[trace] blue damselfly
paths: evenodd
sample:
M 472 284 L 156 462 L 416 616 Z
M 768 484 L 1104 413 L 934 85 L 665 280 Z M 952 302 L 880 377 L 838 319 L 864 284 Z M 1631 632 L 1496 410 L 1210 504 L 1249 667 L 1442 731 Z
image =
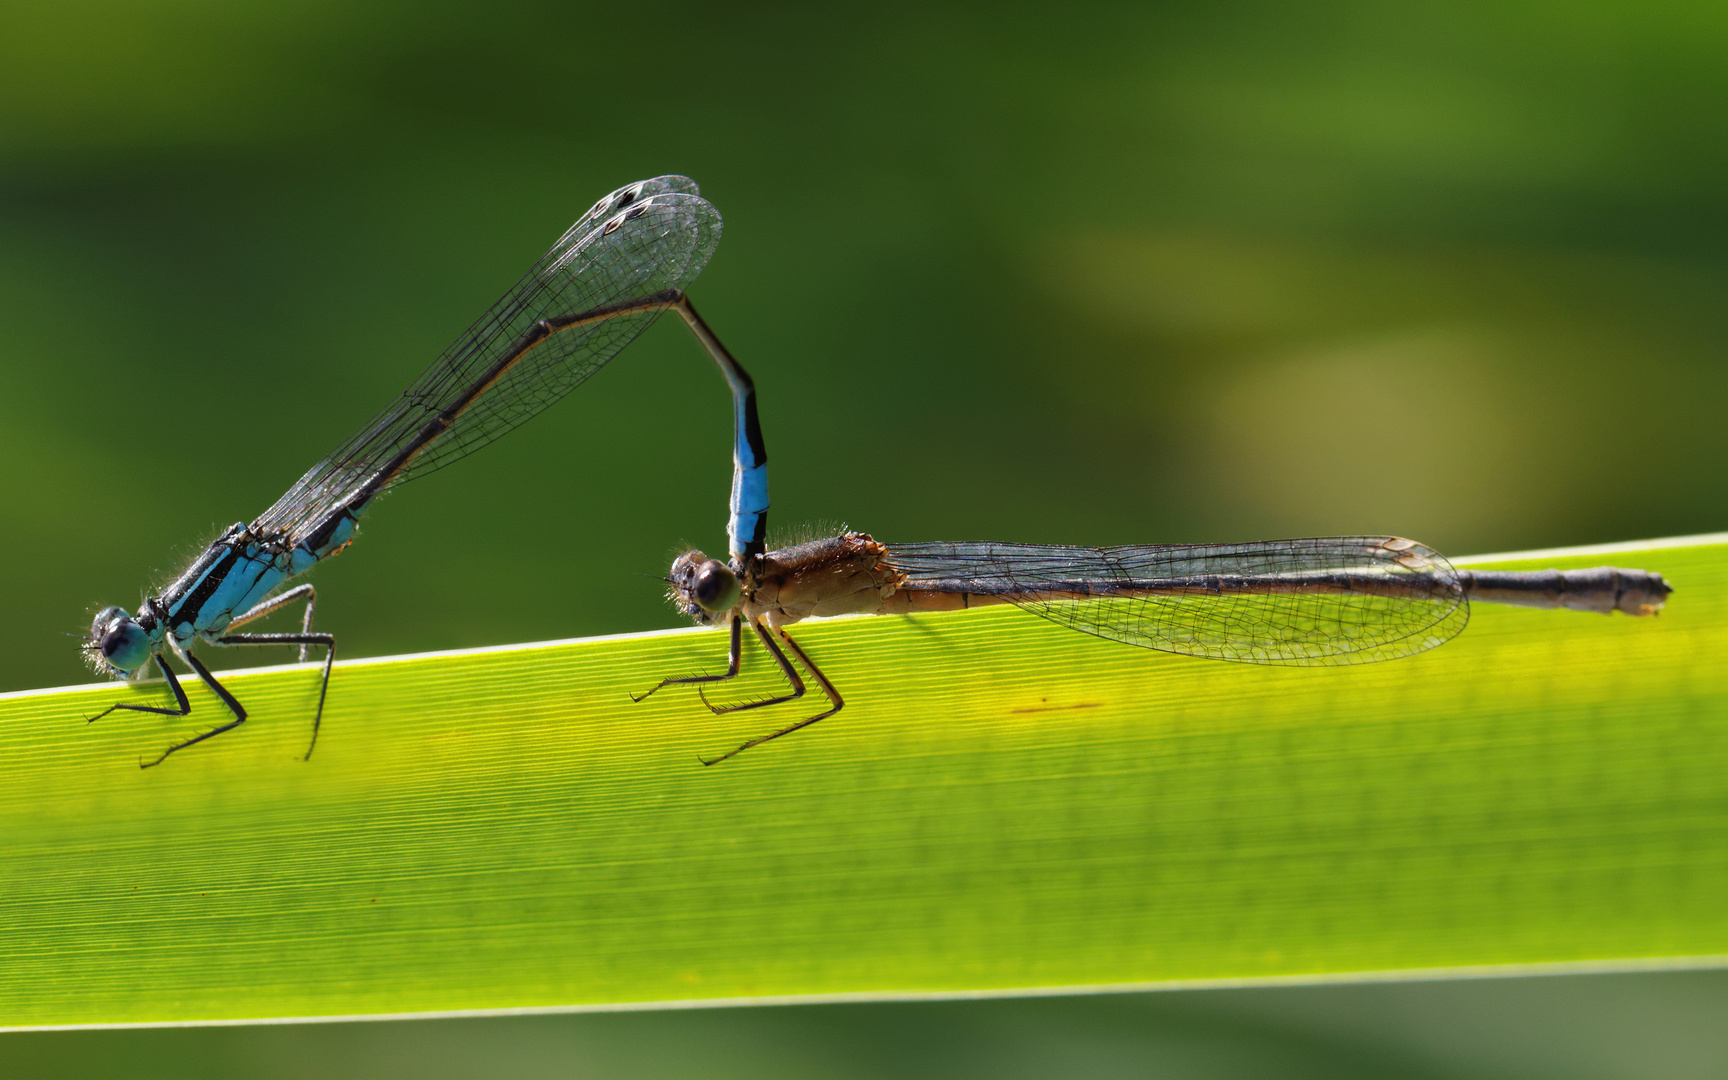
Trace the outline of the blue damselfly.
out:
M 762 553 L 767 504 L 766 465 L 751 380 L 695 312 L 683 291 L 711 257 L 721 233 L 721 217 L 687 177 L 666 176 L 623 187 L 596 203 L 525 275 L 412 385 L 332 453 L 313 466 L 271 507 L 250 523 L 235 523 L 170 584 L 145 599 L 137 616 L 112 606 L 97 614 L 82 648 L 97 668 L 119 677 L 132 677 L 154 660 L 175 699 L 174 707 L 116 703 L 93 718 L 121 710 L 171 716 L 189 716 L 192 706 L 166 658 L 176 655 L 223 701 L 233 720 L 172 745 L 143 767 L 244 723 L 247 711 L 190 649 L 199 640 L 218 645 L 296 645 L 303 663 L 309 647 L 326 647 L 308 758 L 316 742 L 335 653 L 334 636 L 311 631 L 316 590 L 306 583 L 271 596 L 279 586 L 346 548 L 355 536 L 359 517 L 380 495 L 401 482 L 433 472 L 493 441 L 572 391 L 668 310 L 676 311 L 719 366 L 734 394 L 734 476 L 729 537 L 734 557 L 747 561 Z M 232 633 L 238 628 L 301 601 L 305 608 L 298 633 Z

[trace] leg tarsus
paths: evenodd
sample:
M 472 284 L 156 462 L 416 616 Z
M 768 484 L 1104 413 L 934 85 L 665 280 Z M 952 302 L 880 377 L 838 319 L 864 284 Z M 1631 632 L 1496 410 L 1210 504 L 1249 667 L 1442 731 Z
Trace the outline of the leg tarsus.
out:
M 733 705 L 715 706 L 702 695 L 703 702 L 716 715 L 768 706 L 798 699 L 806 693 L 806 686 L 794 667 L 761 622 L 752 620 L 752 627 L 791 687 L 790 693 Z
M 171 716 L 185 716 L 191 713 L 189 700 L 178 680 L 160 653 L 152 656 L 177 701 L 177 707 L 171 708 L 140 705 L 124 703 L 116 703 L 94 716 L 87 718 L 87 723 L 92 723 L 118 710 L 139 712 L 149 714 Z
M 262 618 L 284 607 L 304 599 L 306 604 L 302 621 L 302 635 L 310 636 L 316 598 L 315 587 L 307 582 L 276 596 L 265 600 L 229 622 L 226 629 L 231 630 Z M 306 663 L 308 645 L 316 642 L 302 642 L 299 652 L 299 662 Z M 242 638 L 254 635 L 235 635 Z
M 730 623 L 730 635 L 728 655 L 728 665 L 725 674 L 676 677 L 664 679 L 653 687 L 639 695 L 631 693 L 633 703 L 639 703 L 657 691 L 668 686 L 694 684 L 723 681 L 736 677 L 740 668 L 742 642 L 741 631 L 742 621 L 741 616 L 734 614 Z
M 832 683 L 784 629 L 776 628 L 771 636 L 768 627 L 759 620 L 752 619 L 752 628 L 789 684 L 790 692 L 758 700 L 729 705 L 716 705 L 707 699 L 704 685 L 699 687 L 699 696 L 705 706 L 716 715 L 755 709 L 797 700 L 806 694 L 807 688 L 796 667 L 773 637 L 778 636 L 815 680 L 832 705 L 829 709 L 769 734 L 750 740 L 715 758 L 697 757 L 705 766 L 711 766 L 754 747 L 811 725 L 840 711 L 844 706 L 844 700 Z M 728 680 L 738 675 L 742 645 L 742 618 L 734 614 L 730 627 L 731 633 L 728 670 L 724 675 L 669 678 L 639 696 L 632 694 L 632 700 L 639 702 L 664 686 L 684 684 L 703 684 Z
M 702 759 L 705 766 L 715 765 L 747 750 L 809 726 L 839 712 L 844 706 L 843 699 L 826 675 L 816 666 L 805 651 L 782 629 L 776 629 L 777 633 L 815 680 L 824 694 L 831 701 L 831 707 L 825 711 L 766 735 L 748 741 L 728 752 L 712 759 Z M 802 691 L 801 681 L 798 688 Z
M 180 749 L 202 742 L 245 723 L 248 714 L 236 698 L 218 682 L 208 668 L 190 652 L 180 651 L 180 656 L 197 673 L 200 678 L 227 706 L 236 718 L 231 722 L 171 746 L 150 762 L 140 761 L 140 768 L 148 768 L 161 763 L 169 756 Z M 165 673 L 167 669 L 165 663 L 160 665 Z
M 171 746 L 154 759 L 149 761 L 140 759 L 140 768 L 143 769 L 155 766 L 168 758 L 173 753 L 181 749 L 197 744 L 234 728 L 245 722 L 246 716 L 241 716 L 229 723 Z
M 302 761 L 309 760 L 316 744 L 321 725 L 321 718 L 327 695 L 328 685 L 333 666 L 336 644 L 334 635 L 325 633 L 258 633 L 250 634 L 226 635 L 216 640 L 219 645 L 252 645 L 299 644 L 303 656 L 308 646 L 324 645 L 327 649 L 321 680 L 319 702 L 315 713 L 312 737 Z
M 840 711 L 843 705 L 836 705 L 830 709 L 764 736 L 750 740 L 723 754 L 711 759 L 702 759 L 702 763 L 707 766 L 718 764 L 747 750 L 807 727 Z

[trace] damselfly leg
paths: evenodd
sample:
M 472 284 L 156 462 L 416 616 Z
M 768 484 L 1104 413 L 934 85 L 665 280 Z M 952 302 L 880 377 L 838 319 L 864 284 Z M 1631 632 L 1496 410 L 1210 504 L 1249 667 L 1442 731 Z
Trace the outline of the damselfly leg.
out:
M 247 719 L 247 713 L 234 696 L 218 682 L 206 666 L 194 656 L 174 643 L 170 643 L 171 648 L 228 707 L 236 718 L 229 723 L 171 746 L 154 759 L 140 761 L 140 768 L 148 768 L 159 763 L 178 750 L 210 738 L 236 727 Z M 87 724 L 117 711 L 126 711 L 177 717 L 190 715 L 191 709 L 188 697 L 165 657 L 159 653 L 152 656 L 176 700 L 177 706 L 172 708 L 122 703 L 116 703 L 95 716 L 88 718 Z
M 251 633 L 235 635 L 225 635 L 214 640 L 217 645 L 298 645 L 303 662 L 308 646 L 322 645 L 326 647 L 326 656 L 321 674 L 319 699 L 315 712 L 311 739 L 302 760 L 309 760 L 317 741 L 335 655 L 336 643 L 334 635 L 326 633 Z
M 706 699 L 705 688 L 698 690 L 702 701 L 716 716 L 795 701 L 805 695 L 807 687 L 794 666 L 774 638 L 779 637 L 814 679 L 830 703 L 831 708 L 765 735 L 752 739 L 717 757 L 703 760 L 704 765 L 713 765 L 754 747 L 807 727 L 840 711 L 845 703 L 833 684 L 783 628 L 769 629 L 761 619 L 754 619 L 751 625 L 791 687 L 791 693 L 718 707 Z
M 265 601 L 232 620 L 229 625 L 236 626 L 255 621 L 299 601 L 306 602 L 301 633 L 257 633 L 224 635 L 213 640 L 218 645 L 298 645 L 303 663 L 309 646 L 324 645 L 327 653 L 321 677 L 319 702 L 315 714 L 312 739 L 305 756 L 309 758 L 316 743 L 335 653 L 335 638 L 332 634 L 310 632 L 315 596 L 315 589 L 308 583 Z M 173 745 L 153 759 L 139 762 L 142 769 L 156 765 L 178 750 L 204 741 L 238 726 L 249 717 L 247 710 L 196 656 L 176 643 L 170 642 L 170 647 L 224 703 L 235 717 L 233 721 Z M 174 708 L 118 703 L 86 721 L 92 722 L 118 710 L 169 716 L 188 716 L 192 710 L 187 696 L 164 656 L 159 653 L 153 657 L 177 702 Z
M 721 675 L 699 675 L 665 678 L 653 687 L 640 694 L 631 694 L 633 703 L 639 703 L 661 689 L 673 685 L 684 685 L 717 682 L 731 679 L 737 676 L 740 668 L 742 639 L 741 635 L 742 617 L 734 615 L 730 623 L 730 634 L 727 670 Z
M 303 599 L 305 603 L 302 621 L 302 634 L 310 634 L 316 599 L 315 587 L 308 582 L 264 601 L 228 623 L 228 629 L 233 629 L 266 616 Z M 299 662 L 307 662 L 307 644 L 302 644 L 299 653 Z
M 239 726 L 248 718 L 247 712 L 237 699 L 217 681 L 208 668 L 193 654 L 175 646 L 174 651 L 224 703 L 235 717 L 231 722 L 172 745 L 150 761 L 140 760 L 140 768 L 148 768 L 160 763 L 177 750 L 202 742 Z M 158 655 L 158 665 L 168 679 L 185 710 L 179 715 L 189 715 L 191 711 L 183 692 L 173 677 L 166 662 Z
M 87 718 L 86 723 L 92 723 L 117 711 L 127 711 L 166 716 L 185 716 L 191 713 L 189 700 L 177 678 L 165 659 L 159 654 L 155 654 L 152 658 L 160 671 L 177 702 L 177 706 L 172 708 L 124 703 L 115 703 L 97 714 Z
M 798 659 L 828 699 L 828 708 L 822 712 L 748 741 L 732 748 L 718 757 L 705 757 L 702 761 L 703 766 L 714 766 L 755 746 L 776 740 L 784 734 L 790 734 L 817 721 L 824 721 L 847 706 L 840 692 L 798 643 L 782 627 L 774 627 L 774 631 Z M 791 685 L 791 694 L 765 699 L 758 702 L 744 702 L 739 705 L 715 705 L 703 694 L 702 701 L 714 715 L 720 715 L 792 701 L 804 697 L 804 681 L 779 647 L 763 625 L 755 621 L 755 631 Z

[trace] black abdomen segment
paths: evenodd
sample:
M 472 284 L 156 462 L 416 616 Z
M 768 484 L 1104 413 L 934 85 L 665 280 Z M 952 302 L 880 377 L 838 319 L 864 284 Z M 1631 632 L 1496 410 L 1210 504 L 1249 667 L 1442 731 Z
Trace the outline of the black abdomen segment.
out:
M 1586 569 L 1510 572 L 1455 570 L 1470 599 L 1523 606 L 1591 611 L 1606 614 L 1616 610 L 1632 615 L 1648 615 L 1660 610 L 1672 589 L 1658 572 L 1608 567 L 1595 567 Z

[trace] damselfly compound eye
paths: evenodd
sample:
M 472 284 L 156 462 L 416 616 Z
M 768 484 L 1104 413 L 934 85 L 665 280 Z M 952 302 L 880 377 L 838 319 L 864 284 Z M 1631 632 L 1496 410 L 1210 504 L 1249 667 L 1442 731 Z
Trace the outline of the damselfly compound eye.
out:
M 697 568 L 693 591 L 696 602 L 707 612 L 718 613 L 729 610 L 738 603 L 741 593 L 738 578 L 726 565 L 716 560 L 709 560 Z
M 105 661 L 113 668 L 122 672 L 131 672 L 144 664 L 149 659 L 150 647 L 148 635 L 122 608 L 110 607 L 99 613 L 92 625 L 90 639 L 100 650 Z

